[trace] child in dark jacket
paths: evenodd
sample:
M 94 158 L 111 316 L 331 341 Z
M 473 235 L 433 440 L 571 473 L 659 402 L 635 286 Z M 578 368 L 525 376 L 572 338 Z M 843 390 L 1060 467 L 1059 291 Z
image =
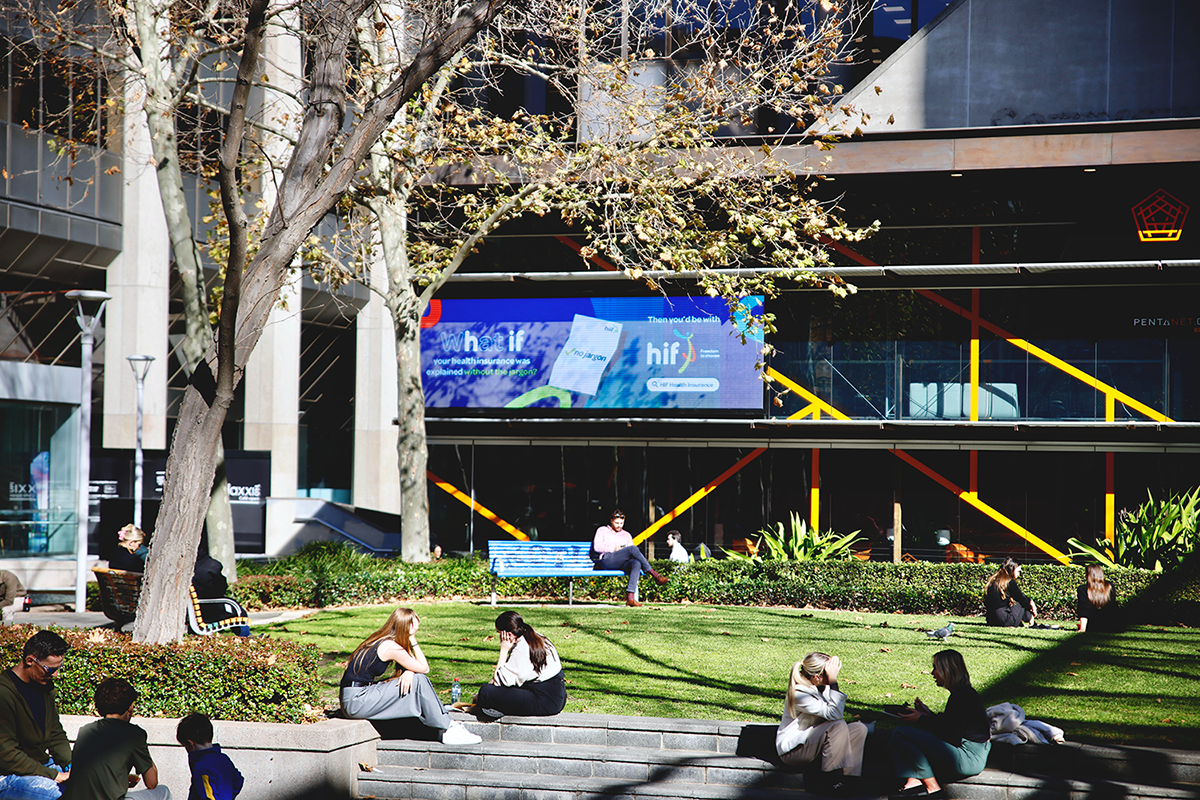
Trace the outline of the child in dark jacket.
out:
M 221 752 L 220 746 L 212 742 L 214 736 L 212 723 L 206 715 L 194 712 L 184 717 L 177 726 L 177 740 L 187 749 L 191 776 L 189 800 L 234 800 L 243 788 L 243 777 L 226 754 Z

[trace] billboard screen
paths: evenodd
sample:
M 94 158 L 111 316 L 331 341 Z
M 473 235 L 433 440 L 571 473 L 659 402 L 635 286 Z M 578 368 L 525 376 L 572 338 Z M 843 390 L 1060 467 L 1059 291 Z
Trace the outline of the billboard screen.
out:
M 421 354 L 426 406 L 431 409 L 516 409 L 709 410 L 762 411 L 763 387 L 755 367 L 762 348 L 761 327 L 749 328 L 745 345 L 737 330 L 746 326 L 731 324 L 725 301 L 709 297 L 643 298 L 465 299 L 434 300 L 421 323 Z M 746 298 L 745 304 L 755 316 L 762 313 L 763 297 Z

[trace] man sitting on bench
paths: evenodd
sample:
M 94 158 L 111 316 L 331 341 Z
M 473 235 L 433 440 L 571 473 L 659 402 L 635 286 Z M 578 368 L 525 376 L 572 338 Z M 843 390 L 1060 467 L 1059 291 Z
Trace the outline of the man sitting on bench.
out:
M 643 605 L 637 599 L 638 582 L 642 572 L 648 572 L 659 585 L 668 583 L 668 578 L 656 572 L 637 546 L 633 542 L 630 533 L 624 530 L 625 515 L 618 508 L 611 512 L 609 525 L 597 528 L 592 547 L 592 557 L 598 569 L 612 570 L 617 569 L 624 571 L 629 575 L 627 590 L 627 605 L 635 607 Z

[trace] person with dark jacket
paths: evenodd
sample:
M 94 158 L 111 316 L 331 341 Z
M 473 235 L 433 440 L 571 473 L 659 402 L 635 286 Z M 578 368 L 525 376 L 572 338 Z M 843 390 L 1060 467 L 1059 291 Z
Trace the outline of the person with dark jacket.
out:
M 1022 592 L 1016 581 L 1021 571 L 1021 567 L 1013 558 L 1007 558 L 988 582 L 985 591 L 985 606 L 987 625 L 995 627 L 1019 627 L 1032 622 L 1037 613 L 1036 604 Z
M 985 767 L 990 748 L 990 725 L 983 702 L 973 687 L 962 655 L 956 650 L 943 650 L 933 656 L 932 675 L 939 686 L 949 689 L 950 695 L 943 713 L 933 713 L 918 697 L 912 710 L 899 718 L 914 725 L 901 725 L 894 729 L 887 748 L 894 764 L 897 777 L 904 781 L 896 794 L 891 795 L 891 800 L 920 797 L 926 800 L 945 800 L 946 795 L 938 781 L 956 781 L 979 774 Z
M 221 563 L 216 559 L 202 553 L 197 558 L 194 568 L 192 585 L 199 600 L 224 600 L 224 605 L 205 604 L 205 621 L 210 623 L 224 620 L 234 617 L 249 617 L 247 610 L 237 601 L 227 597 L 228 583 L 224 575 Z M 242 625 L 231 629 L 239 636 L 250 637 L 249 626 Z
M 1078 630 L 1082 632 L 1091 631 L 1112 631 L 1120 629 L 1119 608 L 1114 587 L 1105 577 L 1103 569 L 1100 565 L 1093 564 L 1086 567 L 1086 582 L 1077 588 L 1077 614 L 1079 618 Z
M 118 531 L 118 548 L 109 562 L 109 568 L 140 573 L 144 573 L 149 550 L 145 543 L 145 534 L 141 529 L 132 524 L 128 524 Z
M 244 779 L 229 757 L 221 751 L 220 745 L 213 742 L 214 730 L 210 719 L 204 714 L 192 712 L 181 719 L 177 727 L 177 740 L 187 750 L 192 779 L 188 800 L 234 800 L 243 788 Z
M 21 662 L 0 675 L 0 796 L 17 799 L 52 800 L 61 796 L 61 784 L 68 779 L 72 753 L 70 744 L 59 719 L 52 677 L 62 666 L 69 644 L 52 631 L 40 631 L 25 642 Z

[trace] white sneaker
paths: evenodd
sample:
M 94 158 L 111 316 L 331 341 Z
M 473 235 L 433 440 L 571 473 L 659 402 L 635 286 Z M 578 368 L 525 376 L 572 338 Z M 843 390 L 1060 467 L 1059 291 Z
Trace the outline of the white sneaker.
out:
M 442 739 L 442 743 L 450 745 L 458 745 L 477 744 L 483 741 L 481 737 L 467 730 L 461 723 L 455 722 L 443 733 Z

